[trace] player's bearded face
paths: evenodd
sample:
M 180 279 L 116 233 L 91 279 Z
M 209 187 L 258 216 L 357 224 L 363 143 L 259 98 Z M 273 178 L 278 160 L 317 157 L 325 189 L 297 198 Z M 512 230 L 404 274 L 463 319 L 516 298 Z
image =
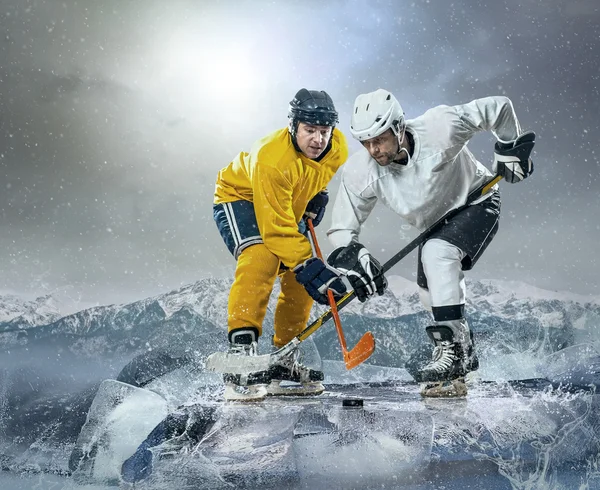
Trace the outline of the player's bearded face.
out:
M 367 150 L 373 159 L 374 158 L 380 166 L 387 166 L 398 156 L 399 150 L 399 146 L 398 139 L 391 129 L 374 138 L 362 142 L 362 144 Z

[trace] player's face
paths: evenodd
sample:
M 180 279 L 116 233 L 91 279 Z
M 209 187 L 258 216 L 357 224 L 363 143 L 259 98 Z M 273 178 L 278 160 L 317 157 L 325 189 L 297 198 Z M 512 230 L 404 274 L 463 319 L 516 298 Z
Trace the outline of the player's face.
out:
M 398 139 L 391 129 L 388 129 L 387 131 L 376 137 L 362 142 L 363 145 L 380 166 L 388 166 L 397 157 L 399 150 L 399 146 Z
M 313 159 L 318 158 L 326 148 L 332 133 L 332 126 L 317 126 L 301 122 L 298 125 L 296 136 L 296 141 L 299 148 L 308 158 Z

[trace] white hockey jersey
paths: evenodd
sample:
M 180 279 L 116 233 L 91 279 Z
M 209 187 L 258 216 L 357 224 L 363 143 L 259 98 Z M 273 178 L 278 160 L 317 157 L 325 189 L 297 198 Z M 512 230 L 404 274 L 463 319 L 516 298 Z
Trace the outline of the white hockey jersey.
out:
M 479 131 L 489 130 L 502 142 L 513 141 L 522 133 L 511 102 L 507 97 L 495 96 L 475 100 L 467 104 L 454 106 L 440 106 L 430 109 L 421 116 L 406 122 L 406 129 L 414 138 L 414 150 L 408 165 L 393 164 L 381 167 L 364 148 L 352 155 L 343 168 L 342 180 L 332 212 L 332 225 L 327 234 L 334 247 L 346 246 L 353 241 L 357 241 L 361 227 L 378 200 L 420 231 L 424 231 L 450 210 L 465 204 L 468 194 L 492 176 L 491 172 L 476 159 L 466 146 L 469 140 Z

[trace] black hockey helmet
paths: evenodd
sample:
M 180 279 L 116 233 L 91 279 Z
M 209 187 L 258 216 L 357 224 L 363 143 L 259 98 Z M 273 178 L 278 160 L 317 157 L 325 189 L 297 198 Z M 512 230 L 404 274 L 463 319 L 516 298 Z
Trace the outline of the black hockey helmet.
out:
M 330 126 L 334 127 L 339 122 L 338 113 L 330 96 L 324 91 L 309 90 L 302 88 L 296 94 L 294 98 L 289 105 L 288 117 L 290 120 L 290 132 L 295 139 L 296 133 L 299 121 L 309 124 L 323 126 Z

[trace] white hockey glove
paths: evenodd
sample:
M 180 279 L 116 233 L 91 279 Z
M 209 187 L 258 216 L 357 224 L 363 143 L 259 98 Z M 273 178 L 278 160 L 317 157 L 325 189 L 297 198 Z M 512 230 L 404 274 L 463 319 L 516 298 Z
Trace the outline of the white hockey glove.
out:
M 327 260 L 328 264 L 345 274 L 353 288 L 359 301 L 364 302 L 370 296 L 376 293 L 383 295 L 387 286 L 387 281 L 383 273 L 382 265 L 373 257 L 363 245 L 357 242 L 353 242 L 348 246 L 335 249 L 329 256 Z
M 495 156 L 493 166 L 494 173 L 503 176 L 506 181 L 510 183 L 514 183 L 519 182 L 526 178 L 533 173 L 533 163 L 530 157 L 535 141 L 535 134 L 532 130 L 519 136 L 514 142 L 506 143 L 496 142 L 494 150 Z

